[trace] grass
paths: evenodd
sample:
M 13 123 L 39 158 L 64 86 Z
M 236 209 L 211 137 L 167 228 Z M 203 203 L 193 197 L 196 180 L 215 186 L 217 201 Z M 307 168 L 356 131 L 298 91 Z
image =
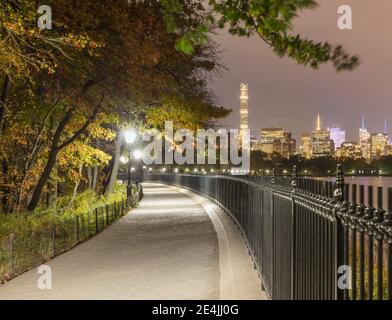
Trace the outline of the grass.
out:
M 76 197 L 71 206 L 68 207 L 71 197 L 71 196 L 62 197 L 58 199 L 58 205 L 56 210 L 44 208 L 39 208 L 32 213 L 26 212 L 15 214 L 0 214 L 0 237 L 9 236 L 12 232 L 15 236 L 31 232 L 35 232 L 43 229 L 54 223 L 59 223 L 73 218 L 77 216 L 93 210 L 98 207 L 120 201 L 126 197 L 126 191 L 125 186 L 121 184 L 117 184 L 113 193 L 107 198 L 104 196 L 100 196 L 90 190 L 79 193 Z

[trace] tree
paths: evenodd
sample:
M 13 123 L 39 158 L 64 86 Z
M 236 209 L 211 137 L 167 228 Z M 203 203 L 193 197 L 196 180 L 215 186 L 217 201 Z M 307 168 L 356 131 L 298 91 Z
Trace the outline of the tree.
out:
M 0 102 L 0 136 L 4 130 L 7 107 L 7 102 L 10 92 L 12 83 L 21 78 L 29 81 L 31 76 L 38 72 L 44 71 L 50 74 L 54 73 L 57 67 L 58 60 L 57 59 L 58 54 L 66 55 L 66 48 L 70 48 L 80 50 L 89 46 L 93 47 L 97 44 L 92 43 L 83 35 L 78 35 L 69 32 L 65 32 L 63 26 L 59 24 L 56 29 L 46 34 L 44 31 L 37 28 L 37 10 L 39 2 L 32 0 L 5 0 L 0 2 L 0 70 L 3 75 Z
M 165 121 L 172 121 L 175 129 L 186 128 L 195 131 L 200 128 L 204 128 L 210 125 L 212 121 L 226 117 L 231 111 L 222 107 L 217 107 L 212 104 L 206 102 L 205 99 L 198 97 L 189 98 L 185 100 L 180 99 L 177 97 L 167 97 L 167 96 L 162 99 L 162 104 L 159 106 L 151 108 L 146 111 L 146 126 L 153 127 L 164 128 Z
M 341 45 L 334 46 L 326 42 L 317 42 L 303 38 L 299 35 L 290 34 L 293 20 L 297 15 L 298 11 L 305 9 L 311 9 L 317 7 L 317 2 L 313 0 L 289 0 L 285 1 L 279 0 L 209 0 L 210 12 L 197 26 L 189 26 L 184 32 L 182 23 L 178 16 L 183 9 L 185 0 L 164 0 L 163 2 L 168 29 L 183 32 L 183 35 L 177 44 L 177 48 L 187 53 L 193 52 L 195 45 L 206 42 L 208 33 L 211 27 L 216 26 L 220 28 L 228 27 L 230 33 L 237 36 L 250 36 L 256 34 L 279 56 L 287 56 L 295 60 L 298 64 L 311 67 L 315 69 L 319 68 L 321 64 L 331 62 L 337 71 L 351 70 L 359 64 L 359 58 L 346 53 Z M 203 1 L 194 1 L 195 5 L 202 6 Z
M 48 192 L 52 185 L 61 184 L 61 190 L 75 194 L 83 183 L 84 167 L 93 167 L 105 173 L 94 181 L 102 182 L 101 192 L 110 191 L 117 175 L 118 163 L 122 145 L 120 130 L 131 121 L 141 126 L 159 127 L 169 118 L 176 121 L 174 125 L 194 129 L 213 124 L 218 119 L 227 115 L 229 111 L 217 105 L 212 94 L 207 89 L 207 79 L 218 74 L 224 68 L 220 62 L 217 46 L 208 36 L 216 28 L 229 27 L 230 32 L 239 36 L 249 36 L 256 33 L 279 55 L 288 55 L 299 63 L 316 68 L 323 63 L 332 62 L 337 70 L 351 69 L 357 65 L 358 59 L 345 54 L 341 46 L 334 47 L 327 43 L 316 43 L 290 34 L 291 21 L 299 10 L 313 7 L 314 0 L 269 1 L 257 0 L 210 1 L 210 9 L 200 0 L 161 0 L 100 2 L 95 0 L 47 0 L 54 13 L 53 29 L 49 32 L 38 30 L 36 26 L 38 0 L 4 0 L 0 6 L 0 69 L 2 85 L 0 100 L 0 152 L 2 164 L 1 184 L 2 188 L 3 211 L 10 211 L 28 202 L 28 210 L 34 210 L 40 202 L 44 191 Z M 110 131 L 110 140 L 106 135 Z
M 60 23 L 68 27 L 70 31 L 80 34 L 88 33 L 93 42 L 105 44 L 95 48 L 93 52 L 77 51 L 67 54 L 71 59 L 64 58 L 54 78 L 46 80 L 49 96 L 56 99 L 62 94 L 67 105 L 58 116 L 58 124 L 51 140 L 47 161 L 33 192 L 28 208 L 33 211 L 39 202 L 42 191 L 55 165 L 59 151 L 81 138 L 100 112 L 114 112 L 121 114 L 122 107 L 118 105 L 118 101 L 129 99 L 136 104 L 144 104 L 160 100 L 163 95 L 198 96 L 201 100 L 206 82 L 203 78 L 202 71 L 211 72 L 216 68 L 213 59 L 214 48 L 208 45 L 200 46 L 193 55 L 189 56 L 175 50 L 177 35 L 166 33 L 161 15 L 159 2 L 146 3 L 119 1 L 114 4 L 102 4 L 97 6 L 95 1 L 87 0 L 75 7 L 75 11 L 68 11 L 62 16 L 58 16 Z M 65 137 L 64 133 L 74 119 L 76 112 L 81 108 L 85 109 L 86 121 L 73 131 L 70 137 Z M 61 13 L 69 8 L 69 1 L 56 1 L 54 7 Z M 192 13 L 188 20 L 196 19 Z M 127 55 L 132 51 L 132 56 Z

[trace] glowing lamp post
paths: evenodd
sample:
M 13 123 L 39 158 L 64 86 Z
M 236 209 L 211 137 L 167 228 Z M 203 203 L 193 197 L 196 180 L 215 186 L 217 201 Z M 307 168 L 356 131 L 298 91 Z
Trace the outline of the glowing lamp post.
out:
M 132 195 L 131 173 L 131 146 L 135 141 L 137 137 L 137 133 L 134 129 L 130 129 L 123 132 L 123 135 L 124 139 L 128 146 L 128 156 L 127 158 L 123 156 L 119 159 L 123 164 L 128 163 L 127 170 L 127 197 L 131 197 Z

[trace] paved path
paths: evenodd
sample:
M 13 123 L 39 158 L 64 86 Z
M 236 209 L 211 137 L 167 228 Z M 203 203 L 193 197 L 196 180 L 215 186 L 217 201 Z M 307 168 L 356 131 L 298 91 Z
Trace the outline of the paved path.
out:
M 53 290 L 40 290 L 37 286 L 38 275 L 36 268 L 0 287 L 0 299 L 219 299 L 221 290 L 221 265 L 218 238 L 209 214 L 196 200 L 174 188 L 158 184 L 146 184 L 144 188 L 145 196 L 139 207 L 93 238 L 70 251 L 48 262 L 53 274 Z M 254 287 L 259 288 L 255 272 L 251 276 Z M 261 298 L 257 292 L 252 298 Z

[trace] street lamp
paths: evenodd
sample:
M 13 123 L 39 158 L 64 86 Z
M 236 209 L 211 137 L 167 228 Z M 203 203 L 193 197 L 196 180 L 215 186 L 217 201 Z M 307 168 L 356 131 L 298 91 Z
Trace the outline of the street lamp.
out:
M 137 137 L 137 133 L 135 129 L 127 129 L 129 130 L 125 130 L 123 133 L 124 138 L 127 144 L 131 144 L 134 143 Z
M 128 129 L 124 131 L 123 132 L 123 136 L 125 141 L 128 145 L 128 156 L 127 181 L 127 197 L 131 197 L 132 195 L 131 173 L 131 150 L 130 146 L 134 143 L 137 137 L 137 131 L 134 129 Z M 134 155 L 134 157 L 136 152 L 135 150 Z M 120 160 L 121 162 L 121 157 Z
M 140 150 L 135 150 L 133 153 L 133 155 L 134 159 L 139 160 L 142 158 L 142 151 Z
M 128 160 L 126 156 L 122 155 L 120 158 L 120 162 L 123 164 L 127 164 Z

